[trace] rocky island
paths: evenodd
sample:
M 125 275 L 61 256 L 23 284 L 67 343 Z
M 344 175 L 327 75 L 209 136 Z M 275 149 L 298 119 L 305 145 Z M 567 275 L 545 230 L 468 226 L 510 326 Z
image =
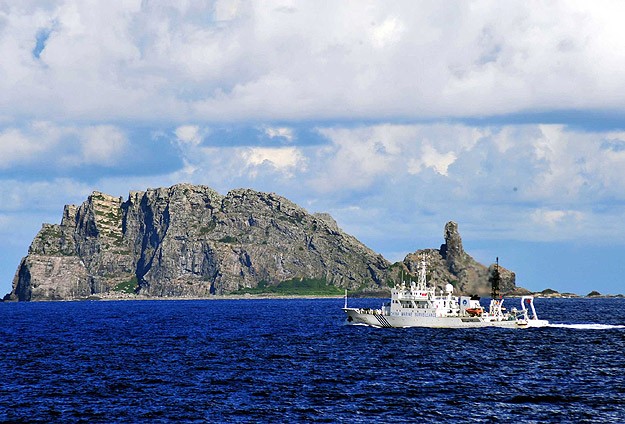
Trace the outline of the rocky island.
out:
M 208 297 L 249 291 L 262 292 L 278 287 L 313 287 L 326 293 L 340 294 L 344 289 L 363 292 L 382 292 L 415 272 L 419 255 L 428 254 L 430 280 L 442 286 L 450 282 L 461 294 L 489 293 L 488 276 L 492 269 L 477 262 L 464 251 L 457 224 L 450 221 L 444 228 L 444 242 L 440 248 L 419 250 L 406 256 L 403 261 L 393 264 L 339 228 L 330 215 L 320 213 L 312 214 L 285 198 L 275 194 L 243 189 L 232 190 L 224 196 L 206 186 L 180 184 L 170 187 L 131 192 L 126 200 L 95 191 L 81 206 L 65 205 L 60 224 L 43 224 L 18 267 L 10 293 L 5 296 L 5 300 L 57 300 L 82 299 L 100 295 L 125 293 L 153 297 Z M 500 267 L 502 292 L 513 293 L 523 291 L 515 286 L 515 274 Z

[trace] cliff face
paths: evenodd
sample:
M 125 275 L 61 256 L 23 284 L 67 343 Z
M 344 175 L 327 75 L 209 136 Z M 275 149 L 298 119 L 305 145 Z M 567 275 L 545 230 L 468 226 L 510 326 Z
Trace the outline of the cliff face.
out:
M 124 288 L 136 289 L 139 293 L 155 296 L 203 296 L 228 293 L 242 288 L 255 287 L 261 282 L 270 285 L 294 278 L 324 279 L 336 287 L 378 289 L 389 275 L 389 262 L 341 230 L 329 215 L 321 214 L 312 215 L 283 197 L 249 190 L 234 190 L 223 196 L 207 187 L 182 184 L 168 188 L 150 189 L 144 192 L 131 192 L 127 201 L 95 191 L 80 207 L 66 205 L 60 225 L 44 224 L 17 270 L 9 299 L 28 300 L 49 300 L 79 298 Z
M 28 254 L 21 262 L 13 280 L 13 290 L 6 298 L 13 300 L 55 300 L 81 298 L 104 293 L 124 291 L 153 296 L 205 296 L 230 293 L 243 288 L 254 288 L 262 284 L 269 286 L 291 279 L 321 279 L 334 286 L 354 290 L 386 290 L 401 278 L 397 265 L 409 273 L 416 273 L 419 253 L 428 253 L 428 277 L 433 283 L 443 286 L 449 281 L 462 293 L 489 293 L 489 269 L 473 260 L 463 249 L 457 225 L 451 221 L 445 228 L 445 242 L 440 249 L 420 250 L 406 256 L 403 263 L 393 266 L 386 260 L 340 229 L 328 214 L 311 214 L 282 196 L 243 189 L 233 190 L 224 197 L 208 187 L 181 184 L 170 187 L 130 193 L 127 201 L 95 191 L 81 206 L 66 205 L 60 225 L 44 224 L 30 246 Z M 514 274 L 502 269 L 501 292 L 514 290 Z

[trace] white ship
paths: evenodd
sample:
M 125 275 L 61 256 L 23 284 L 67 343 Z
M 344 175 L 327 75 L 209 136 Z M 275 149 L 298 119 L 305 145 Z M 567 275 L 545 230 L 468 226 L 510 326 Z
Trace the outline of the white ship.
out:
M 514 307 L 509 311 L 503 307 L 504 299 L 499 294 L 499 276 L 498 263 L 491 279 L 492 293 L 489 309 L 485 310 L 481 305 L 479 296 L 453 296 L 453 286 L 449 284 L 436 295 L 436 288 L 426 283 L 426 260 L 422 258 L 418 275 L 418 281 L 396 285 L 391 292 L 391 299 L 379 309 L 351 308 L 347 307 L 347 291 L 345 297 L 345 305 L 343 309 L 347 316 L 347 323 L 383 327 L 412 327 L 457 328 L 495 327 L 514 328 L 545 327 L 549 321 L 538 319 L 532 296 L 521 296 L 520 309 Z

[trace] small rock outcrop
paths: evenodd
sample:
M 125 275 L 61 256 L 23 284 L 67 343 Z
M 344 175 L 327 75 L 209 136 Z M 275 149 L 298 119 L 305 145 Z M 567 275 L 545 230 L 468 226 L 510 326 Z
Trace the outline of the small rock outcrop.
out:
M 455 293 L 489 295 L 491 288 L 488 283 L 489 277 L 494 271 L 495 263 L 487 267 L 476 261 L 464 251 L 457 223 L 450 221 L 445 225 L 444 234 L 445 243 L 441 245 L 439 249 L 423 249 L 407 255 L 402 263 L 409 274 L 416 275 L 422 254 L 427 257 L 428 269 L 428 280 L 433 284 L 442 288 L 448 283 L 453 284 Z M 516 287 L 516 274 L 499 265 L 499 271 L 501 279 L 500 286 L 500 293 L 515 293 L 521 289 Z

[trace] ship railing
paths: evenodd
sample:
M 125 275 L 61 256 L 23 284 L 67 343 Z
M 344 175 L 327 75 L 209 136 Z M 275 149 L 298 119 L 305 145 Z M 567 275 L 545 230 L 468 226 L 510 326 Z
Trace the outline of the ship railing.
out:
M 517 310 L 516 308 L 512 308 L 510 312 L 511 312 L 511 314 L 516 320 L 521 321 L 527 321 L 535 318 L 531 318 L 529 314 L 529 310 L 527 309 L 522 308 L 521 310 Z
M 382 309 L 364 308 L 359 308 L 355 310 L 357 311 L 356 312 L 360 314 L 377 315 L 383 315 L 383 313 Z
M 521 299 L 521 309 L 524 313 L 528 320 L 529 319 L 536 320 L 538 319 L 536 311 L 533 303 L 534 297 L 532 296 L 522 296 Z M 527 303 L 527 308 L 526 306 Z
M 401 300 L 410 300 L 423 301 L 427 301 L 429 296 L 420 294 L 417 295 L 415 294 L 400 294 L 402 293 L 398 294 L 397 298 Z

